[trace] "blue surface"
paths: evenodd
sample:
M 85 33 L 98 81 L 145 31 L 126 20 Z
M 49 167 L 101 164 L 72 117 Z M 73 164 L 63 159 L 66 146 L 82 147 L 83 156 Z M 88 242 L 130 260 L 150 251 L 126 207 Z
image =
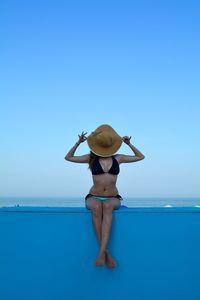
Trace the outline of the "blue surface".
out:
M 0 208 L 0 235 L 1 239 L 0 256 L 0 300 L 36 300 L 93 299 L 97 300 L 114 299 L 155 300 L 200 300 L 200 294 L 199 284 L 200 272 L 200 208 L 122 208 L 113 212 L 113 222 L 110 242 L 108 247 L 119 265 L 116 269 L 108 269 L 104 267 L 95 268 L 93 264 L 98 252 L 98 246 L 92 225 L 91 212 L 84 208 L 12 207 L 14 208 Z

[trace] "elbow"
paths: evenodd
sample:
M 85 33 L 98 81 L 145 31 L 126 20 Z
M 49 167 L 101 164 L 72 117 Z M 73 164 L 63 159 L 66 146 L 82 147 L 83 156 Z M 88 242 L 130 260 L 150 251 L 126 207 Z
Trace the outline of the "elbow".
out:
M 145 156 L 143 154 L 141 157 L 141 160 L 145 158 Z
M 63 158 L 67 161 L 73 161 L 73 156 L 69 156 L 67 155 Z

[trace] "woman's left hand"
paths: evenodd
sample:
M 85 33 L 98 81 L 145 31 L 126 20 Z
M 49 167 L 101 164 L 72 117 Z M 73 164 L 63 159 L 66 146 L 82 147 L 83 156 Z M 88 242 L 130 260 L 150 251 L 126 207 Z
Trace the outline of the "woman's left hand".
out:
M 83 131 L 82 133 L 78 135 L 79 139 L 79 143 L 81 143 L 87 140 L 86 134 L 88 133 L 86 132 L 85 134 Z
M 126 136 L 125 136 L 123 137 L 122 138 L 123 142 L 127 144 L 128 146 L 130 143 L 131 135 L 130 137 Z

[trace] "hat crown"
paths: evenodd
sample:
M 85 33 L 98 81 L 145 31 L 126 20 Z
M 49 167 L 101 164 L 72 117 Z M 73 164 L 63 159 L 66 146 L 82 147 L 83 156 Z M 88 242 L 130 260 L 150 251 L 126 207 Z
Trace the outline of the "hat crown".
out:
M 113 142 L 113 137 L 108 133 L 110 132 L 102 131 L 104 132 L 97 133 L 96 138 L 96 143 L 103 147 L 109 147 L 113 145 L 114 141 Z
M 111 126 L 107 124 L 104 124 L 100 126 L 88 136 L 87 141 L 89 147 L 93 153 L 100 156 L 107 157 L 114 154 L 117 151 L 121 145 L 122 141 L 122 139 L 117 133 Z

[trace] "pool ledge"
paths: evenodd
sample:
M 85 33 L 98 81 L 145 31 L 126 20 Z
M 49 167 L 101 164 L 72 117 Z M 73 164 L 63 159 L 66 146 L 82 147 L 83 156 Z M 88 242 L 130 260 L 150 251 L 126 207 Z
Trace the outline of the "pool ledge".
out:
M 0 300 L 7 300 L 78 300 L 82 299 L 93 300 L 128 299 L 141 300 L 195 300 L 200 299 L 199 279 L 200 275 L 200 209 L 196 207 L 158 207 L 128 208 L 123 206 L 118 210 L 113 211 L 112 231 L 109 241 L 108 248 L 118 265 L 113 270 L 106 267 L 94 267 L 94 262 L 99 251 L 99 247 L 92 223 L 92 212 L 84 207 L 50 207 L 16 206 L 14 207 L 0 207 Z
M 92 212 L 84 207 L 54 207 L 32 206 L 14 206 L 12 207 L 0 207 L 0 212 L 31 212 L 29 213 L 36 212 L 43 212 L 56 213 L 60 212 L 61 213 L 90 213 Z M 117 214 L 120 213 L 187 213 L 185 212 L 194 213 L 200 213 L 200 208 L 196 207 L 134 207 L 136 208 L 121 207 L 120 209 L 112 211 Z

